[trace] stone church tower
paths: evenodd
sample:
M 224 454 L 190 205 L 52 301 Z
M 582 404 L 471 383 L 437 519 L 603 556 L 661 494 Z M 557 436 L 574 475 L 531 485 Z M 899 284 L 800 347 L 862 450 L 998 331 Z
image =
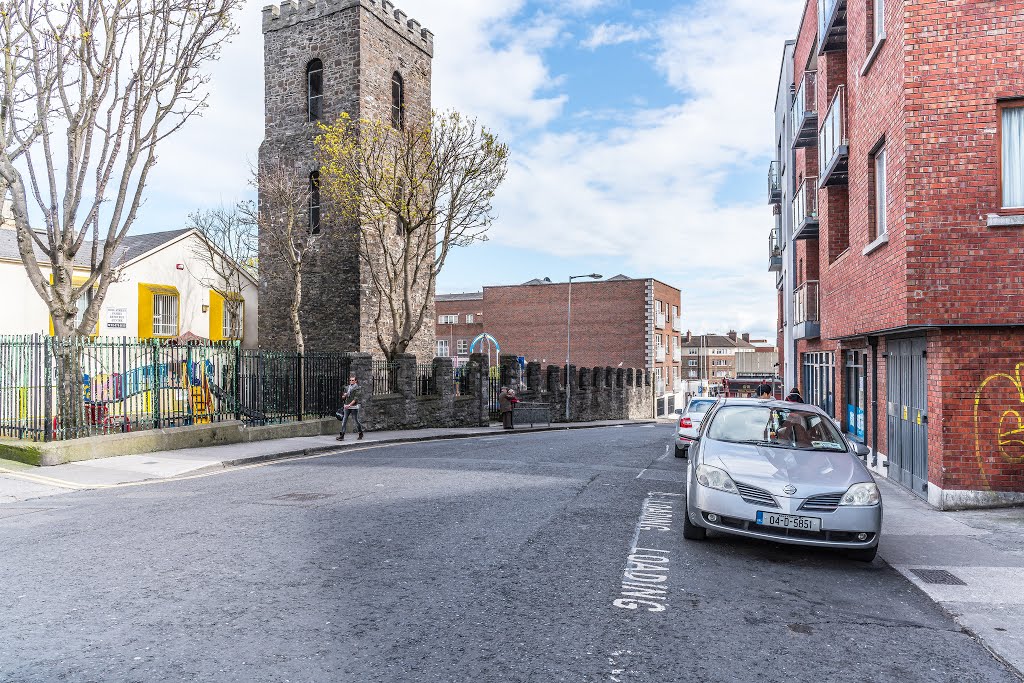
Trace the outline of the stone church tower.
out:
M 301 0 L 263 8 L 265 83 L 265 138 L 260 148 L 260 165 L 285 162 L 305 182 L 315 186 L 317 170 L 312 147 L 317 121 L 333 122 L 345 111 L 354 119 L 364 118 L 391 121 L 395 125 L 426 122 L 430 118 L 433 34 L 386 0 Z M 358 255 L 355 227 L 332 224 L 326 199 L 322 206 L 310 208 L 310 223 L 320 223 L 321 249 L 303 274 L 303 305 L 300 312 L 307 350 L 359 351 L 381 355 L 373 320 L 377 297 Z M 284 268 L 260 240 L 260 345 L 272 349 L 295 348 L 288 315 L 292 289 Z M 431 290 L 428 318 L 407 352 L 416 354 L 422 363 L 436 355 L 433 294 Z

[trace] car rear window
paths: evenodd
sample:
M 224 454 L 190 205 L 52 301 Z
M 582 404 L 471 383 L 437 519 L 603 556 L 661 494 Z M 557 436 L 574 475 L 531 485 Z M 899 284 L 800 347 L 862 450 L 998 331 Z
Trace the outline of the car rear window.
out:
M 717 402 L 713 400 L 699 400 L 697 401 L 691 401 L 687 409 L 687 412 L 694 413 L 705 413 Z

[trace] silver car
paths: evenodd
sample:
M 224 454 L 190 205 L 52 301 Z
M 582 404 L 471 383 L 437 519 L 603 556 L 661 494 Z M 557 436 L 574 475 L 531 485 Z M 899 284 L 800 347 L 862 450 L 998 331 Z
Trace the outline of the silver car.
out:
M 678 422 L 674 442 L 675 457 L 680 458 L 686 457 L 689 447 L 697 437 L 702 420 L 718 400 L 717 398 L 701 397 L 693 397 L 688 402 L 686 408 L 678 411 Z
M 700 434 L 690 447 L 687 469 L 687 491 L 683 535 L 689 540 L 702 540 L 709 530 L 778 542 L 844 549 L 854 559 L 870 562 L 876 555 L 882 520 L 881 495 L 871 475 L 859 458 L 868 453 L 864 446 L 847 442 L 828 415 L 815 406 L 774 400 L 728 399 L 719 402 L 704 420 Z

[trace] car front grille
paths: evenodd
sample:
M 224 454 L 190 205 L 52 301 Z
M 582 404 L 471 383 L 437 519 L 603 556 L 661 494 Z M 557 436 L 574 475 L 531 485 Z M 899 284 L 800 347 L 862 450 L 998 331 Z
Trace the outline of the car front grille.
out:
M 832 512 L 836 510 L 846 492 L 837 492 L 835 493 L 821 494 L 807 498 L 798 509 L 803 511 L 824 512 Z
M 736 486 L 739 494 L 744 501 L 750 504 L 766 507 L 778 508 L 779 506 L 773 496 L 767 491 L 757 487 L 736 482 Z

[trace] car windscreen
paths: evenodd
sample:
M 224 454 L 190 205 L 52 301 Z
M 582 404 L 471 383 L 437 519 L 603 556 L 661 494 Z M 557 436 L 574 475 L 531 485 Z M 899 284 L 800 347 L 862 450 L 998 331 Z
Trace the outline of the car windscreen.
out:
M 708 427 L 706 436 L 714 440 L 741 443 L 751 443 L 771 447 L 838 452 L 847 450 L 847 444 L 830 419 L 819 413 L 803 409 L 760 406 L 737 405 L 721 407 L 715 414 L 712 422 Z
M 687 412 L 690 413 L 702 414 L 707 412 L 717 401 L 712 400 L 695 400 L 690 402 L 687 408 Z

